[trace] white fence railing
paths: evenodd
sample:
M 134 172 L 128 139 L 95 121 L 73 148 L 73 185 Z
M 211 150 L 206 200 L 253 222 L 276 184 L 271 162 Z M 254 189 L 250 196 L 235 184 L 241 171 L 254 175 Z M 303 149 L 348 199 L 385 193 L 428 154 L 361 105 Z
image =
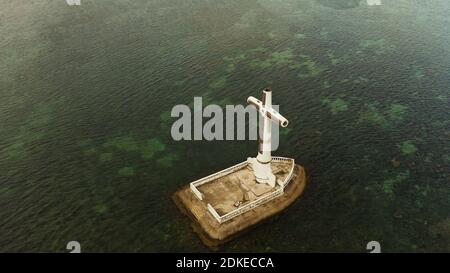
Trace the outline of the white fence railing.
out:
M 199 200 L 203 200 L 203 195 L 191 182 L 190 187 L 191 190 Z
M 287 159 L 292 162 L 291 168 L 289 172 L 287 177 L 284 179 L 282 189 L 283 187 L 283 192 L 285 187 L 289 184 L 292 179 L 294 175 L 295 166 L 295 162 L 294 159 L 286 158 L 281 158 L 279 159 L 285 161 L 285 159 Z
M 213 215 L 213 217 L 219 221 L 219 223 L 223 223 L 221 221 L 221 217 L 212 206 L 208 203 L 207 206 L 208 211 Z
M 222 223 L 232 219 L 233 218 L 244 213 L 257 207 L 283 194 L 283 188 L 281 188 L 263 197 L 246 204 L 243 206 L 220 217 L 220 221 L 218 222 Z
M 197 187 L 204 184 L 212 181 L 218 178 L 229 174 L 233 172 L 246 166 L 247 164 L 247 162 L 246 161 L 235 165 L 228 168 L 212 174 L 203 178 L 197 180 L 190 183 L 191 186 Z
M 295 163 L 294 159 L 282 157 L 272 157 L 272 161 L 279 162 L 287 162 L 291 163 L 291 167 L 289 172 L 287 176 L 281 184 L 281 187 L 275 191 L 258 199 L 248 203 L 243 206 L 236 209 L 224 215 L 220 216 L 214 208 L 208 203 L 207 208 L 212 215 L 219 223 L 223 223 L 232 219 L 237 216 L 242 214 L 282 195 L 286 186 L 288 185 L 292 178 L 294 174 Z M 203 200 L 203 194 L 196 188 L 199 186 L 212 181 L 216 179 L 227 175 L 237 170 L 245 167 L 249 163 L 246 161 L 235 165 L 226 169 L 190 183 L 190 188 L 191 190 L 199 200 Z

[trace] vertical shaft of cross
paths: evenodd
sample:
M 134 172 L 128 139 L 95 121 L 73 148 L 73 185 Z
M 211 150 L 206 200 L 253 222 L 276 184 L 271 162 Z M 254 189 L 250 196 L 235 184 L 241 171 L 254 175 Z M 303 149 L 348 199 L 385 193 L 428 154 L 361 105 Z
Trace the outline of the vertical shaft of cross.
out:
M 262 164 L 266 164 L 270 163 L 272 159 L 271 154 L 271 138 L 272 120 L 266 113 L 263 117 L 263 123 L 259 136 L 259 147 L 258 151 L 257 160 Z M 270 89 L 267 88 L 263 90 L 263 99 L 262 101 L 263 109 L 272 109 L 272 93 Z
M 263 118 L 262 128 L 260 128 L 259 137 L 258 154 L 256 158 L 248 158 L 248 161 L 252 168 L 257 182 L 260 183 L 264 183 L 269 185 L 274 188 L 276 184 L 276 178 L 272 171 L 271 164 L 272 159 L 271 155 L 272 147 L 272 122 L 275 122 L 285 128 L 288 124 L 287 118 L 285 118 L 274 109 L 272 107 L 272 93 L 270 89 L 267 88 L 263 90 L 263 97 L 262 102 L 253 97 L 249 97 L 247 100 L 251 105 L 255 106 L 260 114 Z

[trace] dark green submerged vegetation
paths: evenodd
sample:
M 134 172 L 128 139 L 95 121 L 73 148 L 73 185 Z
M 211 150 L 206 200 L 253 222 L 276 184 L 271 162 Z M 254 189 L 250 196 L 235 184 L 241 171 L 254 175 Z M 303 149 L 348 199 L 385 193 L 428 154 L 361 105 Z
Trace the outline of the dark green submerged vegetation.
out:
M 186 183 L 241 161 L 256 151 L 255 142 L 174 142 L 170 136 L 170 108 L 176 104 L 191 104 L 194 96 L 203 96 L 204 103 L 243 104 L 248 95 L 259 95 L 262 88 L 270 85 L 274 91 L 274 99 L 290 122 L 289 128 L 281 131 L 282 145 L 276 154 L 293 157 L 306 168 L 309 182 L 303 198 L 280 217 L 225 245 L 223 251 L 364 251 L 367 241 L 379 240 L 384 251 L 449 251 L 450 174 L 449 69 L 450 58 L 449 3 L 436 0 L 432 6 L 413 0 L 393 1 L 369 8 L 363 1 L 185 1 L 87 1 L 75 8 L 51 1 L 0 4 L 0 13 L 9 24 L 1 25 L 0 102 L 0 215 L 0 250 L 21 251 L 64 251 L 67 241 L 79 240 L 86 251 L 206 251 L 190 228 L 189 220 L 180 215 L 170 199 L 171 194 Z

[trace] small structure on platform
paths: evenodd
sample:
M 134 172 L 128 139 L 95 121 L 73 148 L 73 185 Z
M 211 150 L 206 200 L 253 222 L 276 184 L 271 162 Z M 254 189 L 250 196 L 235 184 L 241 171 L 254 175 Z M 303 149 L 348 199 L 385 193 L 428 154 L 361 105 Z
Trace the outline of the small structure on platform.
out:
M 193 182 L 174 193 L 174 199 L 180 209 L 190 216 L 196 224 L 195 229 L 204 243 L 210 246 L 215 246 L 232 238 L 239 233 L 282 211 L 296 200 L 303 192 L 306 182 L 305 170 L 291 158 L 279 157 L 272 157 L 271 153 L 272 145 L 272 122 L 276 122 L 282 127 L 288 126 L 288 120 L 272 108 L 272 93 L 270 89 L 264 89 L 262 101 L 252 97 L 248 98 L 247 102 L 256 107 L 263 118 L 262 134 L 260 134 L 258 153 L 256 157 L 249 157 L 246 161 Z

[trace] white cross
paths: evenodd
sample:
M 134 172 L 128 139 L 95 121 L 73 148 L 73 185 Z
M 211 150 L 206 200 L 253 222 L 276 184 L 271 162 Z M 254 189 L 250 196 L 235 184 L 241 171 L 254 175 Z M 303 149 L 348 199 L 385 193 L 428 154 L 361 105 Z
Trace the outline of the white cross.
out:
M 255 106 L 264 119 L 263 121 L 262 134 L 259 134 L 259 146 L 257 158 L 248 158 L 248 161 L 251 165 L 253 169 L 257 182 L 261 183 L 265 183 L 273 187 L 276 185 L 276 176 L 272 173 L 271 164 L 272 159 L 271 154 L 271 136 L 272 122 L 277 122 L 280 126 L 285 127 L 288 125 L 288 120 L 284 117 L 272 107 L 272 92 L 269 88 L 263 89 L 263 100 L 261 101 L 251 96 L 247 100 L 248 103 Z

